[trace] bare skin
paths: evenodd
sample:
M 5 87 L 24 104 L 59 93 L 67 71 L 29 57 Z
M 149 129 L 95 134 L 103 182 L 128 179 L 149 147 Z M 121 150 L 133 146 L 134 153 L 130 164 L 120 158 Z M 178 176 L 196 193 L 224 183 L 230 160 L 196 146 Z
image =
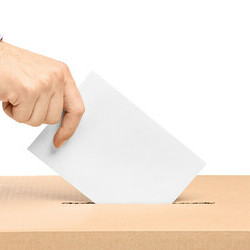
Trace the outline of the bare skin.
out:
M 63 109 L 65 112 L 61 125 L 54 137 L 54 145 L 58 148 L 73 135 L 81 119 L 85 109 L 83 101 L 75 83 L 72 77 L 69 69 L 66 64 L 13 46 L 4 42 L 0 42 L 0 101 L 6 114 L 18 122 L 27 124 L 33 126 L 38 126 L 42 124 L 54 124 L 60 121 Z

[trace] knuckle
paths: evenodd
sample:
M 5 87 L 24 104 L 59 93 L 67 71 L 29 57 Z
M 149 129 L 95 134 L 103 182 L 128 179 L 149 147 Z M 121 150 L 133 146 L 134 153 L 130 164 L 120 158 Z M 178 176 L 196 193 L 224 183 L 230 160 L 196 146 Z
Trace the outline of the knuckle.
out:
M 42 90 L 46 92 L 50 91 L 52 86 L 51 87 L 51 82 L 49 77 L 47 77 L 49 76 L 45 77 L 41 80 L 40 80 L 39 84 Z
M 29 124 L 32 125 L 30 126 L 37 127 L 39 126 L 43 123 L 39 122 L 33 122 Z
M 40 119 L 30 119 L 28 123 L 27 124 L 31 125 L 29 126 L 37 127 L 43 124 L 43 121 Z
M 56 67 L 53 72 L 53 77 L 58 81 L 55 81 L 61 83 L 64 82 L 64 72 L 62 68 L 60 67 Z
M 36 93 L 36 91 L 35 84 L 29 84 L 25 85 L 22 85 L 20 89 L 22 96 L 24 96 L 26 98 L 33 97 Z
M 51 125 L 52 125 L 56 123 L 52 120 L 46 120 L 46 124 Z
M 61 69 L 64 70 L 62 71 L 68 73 L 70 71 L 68 65 L 66 63 L 62 62 L 60 62 Z
M 27 117 L 23 117 L 15 116 L 14 118 L 17 122 L 22 123 L 27 123 L 29 118 Z
M 51 119 L 47 119 L 46 122 L 48 124 L 52 125 L 57 123 L 60 122 L 61 118 L 62 117 L 55 117 Z
M 84 114 L 85 110 L 85 106 L 83 104 L 79 106 L 76 110 L 76 114 L 79 118 L 80 117 Z
M 13 119 L 19 123 L 22 123 L 24 119 L 23 119 L 20 117 L 16 115 L 15 116 L 14 114 Z

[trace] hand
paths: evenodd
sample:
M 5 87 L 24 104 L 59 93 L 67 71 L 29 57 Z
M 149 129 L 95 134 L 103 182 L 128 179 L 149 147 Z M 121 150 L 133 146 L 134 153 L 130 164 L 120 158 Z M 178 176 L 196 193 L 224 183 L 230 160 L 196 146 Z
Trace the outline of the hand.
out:
M 3 108 L 6 114 L 18 122 L 28 124 L 32 126 L 38 126 L 42 124 L 54 124 L 60 121 L 63 109 L 66 111 L 62 120 L 61 126 L 54 137 L 54 143 L 55 147 L 59 147 L 72 136 L 79 123 L 84 112 L 84 105 L 80 94 L 68 68 L 64 63 L 18 48 L 4 42 L 0 42 L 0 99 L 3 103 Z

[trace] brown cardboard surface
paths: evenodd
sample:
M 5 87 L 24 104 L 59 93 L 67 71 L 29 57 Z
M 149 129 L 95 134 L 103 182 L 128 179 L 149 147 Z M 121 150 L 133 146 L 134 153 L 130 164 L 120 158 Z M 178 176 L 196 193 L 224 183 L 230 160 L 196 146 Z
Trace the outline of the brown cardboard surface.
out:
M 176 201 L 173 205 L 114 205 L 83 204 L 91 201 L 58 176 L 33 176 L 29 177 L 0 177 L 0 249 L 116 249 L 216 249 L 250 249 L 250 176 L 199 176 L 193 181 Z

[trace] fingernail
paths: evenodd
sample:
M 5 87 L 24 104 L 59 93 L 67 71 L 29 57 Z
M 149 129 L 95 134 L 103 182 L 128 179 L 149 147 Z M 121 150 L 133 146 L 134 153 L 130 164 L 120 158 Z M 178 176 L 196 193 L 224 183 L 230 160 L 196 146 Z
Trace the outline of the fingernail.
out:
M 59 149 L 65 142 L 66 141 L 62 141 L 58 146 Z

